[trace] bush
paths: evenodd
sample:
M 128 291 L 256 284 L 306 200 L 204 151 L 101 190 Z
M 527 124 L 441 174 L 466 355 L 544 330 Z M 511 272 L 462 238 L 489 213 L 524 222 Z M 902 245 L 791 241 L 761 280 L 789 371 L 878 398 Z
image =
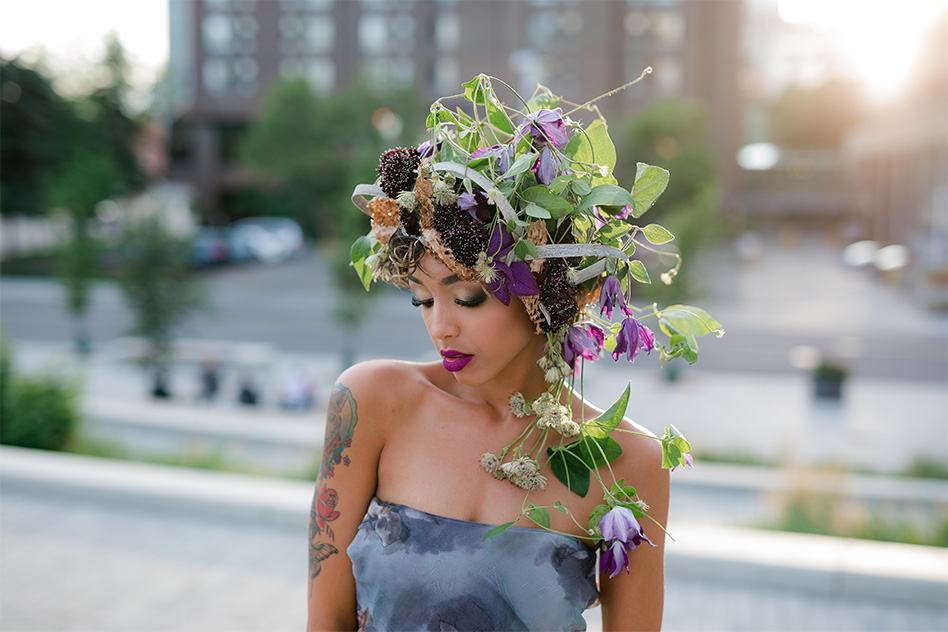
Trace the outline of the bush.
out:
M 51 450 L 62 450 L 74 434 L 80 419 L 76 386 L 64 378 L 52 375 L 34 376 L 3 376 L 3 386 L 5 391 L 3 417 L 0 421 L 0 444 Z

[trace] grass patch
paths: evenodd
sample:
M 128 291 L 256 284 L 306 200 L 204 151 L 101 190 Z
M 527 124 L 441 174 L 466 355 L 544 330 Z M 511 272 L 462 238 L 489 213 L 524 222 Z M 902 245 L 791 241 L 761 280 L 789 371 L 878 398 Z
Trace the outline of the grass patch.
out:
M 79 438 L 67 445 L 67 451 L 76 454 L 95 457 L 207 470 L 308 481 L 315 481 L 318 470 L 318 463 L 300 472 L 282 472 L 278 474 L 264 469 L 251 467 L 229 460 L 219 452 L 195 450 L 173 455 L 146 453 L 130 450 L 118 443 L 89 438 Z

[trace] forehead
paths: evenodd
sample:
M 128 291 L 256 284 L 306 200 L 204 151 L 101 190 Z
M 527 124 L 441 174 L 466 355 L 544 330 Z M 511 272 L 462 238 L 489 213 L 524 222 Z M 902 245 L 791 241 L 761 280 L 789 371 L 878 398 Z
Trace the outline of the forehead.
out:
M 412 282 L 424 285 L 428 285 L 430 280 L 436 284 L 443 285 L 464 284 L 465 282 L 459 279 L 455 273 L 453 272 L 438 259 L 430 254 L 426 254 L 419 262 L 414 273 L 409 278 L 410 284 Z M 479 285 L 481 284 L 471 282 L 470 285 Z

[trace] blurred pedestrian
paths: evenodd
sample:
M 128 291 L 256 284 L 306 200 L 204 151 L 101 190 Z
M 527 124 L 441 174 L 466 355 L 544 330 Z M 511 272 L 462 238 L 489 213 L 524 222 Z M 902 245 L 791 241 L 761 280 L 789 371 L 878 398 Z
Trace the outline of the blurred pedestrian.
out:
M 200 385 L 199 402 L 210 404 L 217 400 L 220 379 L 219 375 L 220 367 L 218 361 L 210 358 L 202 363 L 200 375 Z
M 250 406 L 257 406 L 259 398 L 258 390 L 252 373 L 248 369 L 241 372 L 239 380 L 238 400 L 241 405 Z

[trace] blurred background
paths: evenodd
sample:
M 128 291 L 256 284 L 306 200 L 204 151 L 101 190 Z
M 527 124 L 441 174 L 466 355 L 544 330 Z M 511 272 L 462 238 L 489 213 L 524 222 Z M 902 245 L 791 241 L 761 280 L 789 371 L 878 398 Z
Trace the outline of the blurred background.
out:
M 691 440 L 697 467 L 673 474 L 672 536 L 680 523 L 681 549 L 670 544 L 667 629 L 946 629 L 948 625 L 948 52 L 948 2 L 907 0 L 897 5 L 836 0 L 33 0 L 0 4 L 0 442 L 0 627 L 7 629 L 288 629 L 304 625 L 306 511 L 321 452 L 325 400 L 338 372 L 367 358 L 436 359 L 420 319 L 403 293 L 381 286 L 366 294 L 349 264 L 349 246 L 369 225 L 348 199 L 355 184 L 374 180 L 378 156 L 385 148 L 421 142 L 429 104 L 481 72 L 503 79 L 526 97 L 541 83 L 571 102 L 583 102 L 653 70 L 641 83 L 599 102 L 617 149 L 619 183 L 632 181 L 637 160 L 668 168 L 672 182 L 647 219 L 670 228 L 686 264 L 674 285 L 637 289 L 641 302 L 698 303 L 725 325 L 726 337 L 703 341 L 696 366 L 643 357 L 631 368 L 598 363 L 587 369 L 586 393 L 606 405 L 632 380 L 629 416 L 657 432 L 672 423 Z M 804 552 L 840 552 L 845 568 L 810 560 Z M 52 608 L 44 595 L 73 595 Z

